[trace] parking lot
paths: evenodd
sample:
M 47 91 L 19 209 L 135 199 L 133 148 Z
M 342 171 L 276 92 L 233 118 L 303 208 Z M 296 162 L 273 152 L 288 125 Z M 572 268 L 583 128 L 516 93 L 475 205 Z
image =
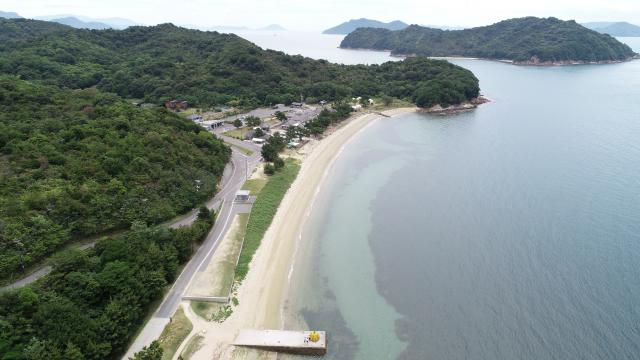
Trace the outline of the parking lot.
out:
M 273 118 L 276 111 L 280 111 L 286 114 L 287 120 L 271 127 L 273 129 L 285 128 L 296 124 L 301 125 L 314 118 L 322 111 L 322 106 L 318 105 L 304 105 L 301 107 L 290 107 L 292 106 L 279 105 L 278 108 L 259 108 L 246 113 L 230 116 L 216 121 L 225 121 L 224 125 L 219 127 L 214 130 L 215 133 L 221 133 L 232 130 L 236 127 L 230 124 L 237 119 L 243 119 L 250 116 L 255 116 L 264 119 Z M 208 128 L 214 121 L 205 121 L 201 124 Z

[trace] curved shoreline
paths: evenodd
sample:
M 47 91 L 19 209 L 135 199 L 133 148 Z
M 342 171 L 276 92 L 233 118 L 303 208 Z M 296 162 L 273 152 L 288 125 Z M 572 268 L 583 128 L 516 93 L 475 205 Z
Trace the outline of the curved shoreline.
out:
M 234 354 L 234 347 L 230 345 L 239 329 L 281 329 L 283 325 L 283 307 L 290 288 L 289 280 L 295 253 L 301 239 L 301 231 L 309 216 L 318 193 L 332 166 L 344 147 L 359 133 L 370 124 L 384 118 L 417 111 L 417 108 L 401 108 L 385 111 L 380 114 L 357 114 L 334 129 L 326 137 L 319 141 L 312 141 L 303 148 L 304 154 L 300 171 L 296 179 L 282 201 L 274 218 L 251 262 L 249 273 L 238 289 L 237 296 L 240 304 L 235 307 L 232 315 L 221 324 L 211 323 L 206 328 L 204 346 L 194 355 L 193 359 L 210 359 L 212 355 L 216 358 L 223 359 L 237 358 L 239 354 Z M 241 358 L 245 358 L 248 352 L 242 352 Z
M 640 59 L 640 53 L 623 60 L 606 60 L 598 61 L 576 60 L 546 61 L 533 61 L 529 60 L 525 61 L 520 61 L 505 59 L 486 58 L 469 56 L 459 56 L 455 55 L 445 56 L 429 56 L 412 53 L 413 54 L 395 53 L 393 50 L 385 49 L 359 48 L 345 47 L 339 46 L 338 49 L 360 51 L 368 51 L 387 52 L 391 58 L 405 59 L 409 57 L 424 56 L 430 59 L 439 60 L 478 60 L 499 62 L 507 64 L 522 66 L 547 67 L 560 66 L 593 65 L 598 65 L 617 64 L 624 63 Z

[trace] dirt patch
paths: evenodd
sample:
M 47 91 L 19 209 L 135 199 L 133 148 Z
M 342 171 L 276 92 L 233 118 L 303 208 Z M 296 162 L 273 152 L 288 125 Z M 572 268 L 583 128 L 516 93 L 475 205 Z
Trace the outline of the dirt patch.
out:
M 204 271 L 197 273 L 189 287 L 187 294 L 191 296 L 204 296 L 225 297 L 229 296 L 230 290 L 233 283 L 236 264 L 241 249 L 249 214 L 238 214 L 234 218 L 232 223 L 226 235 L 213 255 L 209 263 Z

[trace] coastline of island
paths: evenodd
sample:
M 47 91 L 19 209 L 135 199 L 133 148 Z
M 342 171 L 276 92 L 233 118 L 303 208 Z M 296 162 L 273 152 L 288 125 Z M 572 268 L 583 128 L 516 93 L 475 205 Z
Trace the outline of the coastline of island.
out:
M 411 25 L 405 29 L 392 31 L 387 29 L 373 28 L 359 28 L 348 34 L 339 45 L 343 49 L 368 49 L 389 51 L 391 56 L 408 57 L 419 55 L 431 58 L 438 57 L 456 57 L 460 56 L 507 62 L 516 65 L 544 66 L 618 63 L 632 60 L 639 57 L 629 46 L 610 36 L 588 29 L 573 21 L 565 21 L 555 18 L 524 17 L 505 20 L 491 25 L 460 30 L 447 31 L 415 25 Z
M 372 51 L 389 53 L 389 57 L 401 59 L 423 56 L 429 59 L 436 60 L 474 60 L 491 61 L 520 66 L 536 66 L 543 67 L 566 66 L 589 65 L 597 65 L 618 64 L 636 60 L 640 60 L 640 53 L 622 60 L 609 60 L 595 61 L 573 60 L 549 61 L 541 61 L 535 58 L 525 61 L 518 61 L 506 59 L 493 58 L 458 56 L 454 55 L 448 56 L 429 56 L 412 53 L 397 53 L 390 49 L 376 49 L 356 47 L 348 47 L 340 46 L 339 49 L 354 51 Z
M 435 105 L 431 107 L 427 108 L 421 108 L 416 112 L 426 113 L 445 116 L 452 115 L 473 110 L 479 107 L 480 105 L 491 102 L 492 100 L 482 95 L 481 96 L 459 104 L 447 106 Z

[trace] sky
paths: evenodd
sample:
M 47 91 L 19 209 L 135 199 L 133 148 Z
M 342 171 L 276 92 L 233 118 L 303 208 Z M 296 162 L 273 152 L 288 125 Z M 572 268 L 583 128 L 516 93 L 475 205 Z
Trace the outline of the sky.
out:
M 147 25 L 169 22 L 179 25 L 202 27 L 229 26 L 244 26 L 257 28 L 275 23 L 291 30 L 322 30 L 353 18 L 365 17 L 384 21 L 399 20 L 414 24 L 446 26 L 472 26 L 487 25 L 508 18 L 527 16 L 553 16 L 566 20 L 574 19 L 580 22 L 595 21 L 627 21 L 640 25 L 640 0 L 545 0 L 527 1 L 485 0 L 481 1 L 463 0 L 315 0 L 105 0 L 0 0 L 0 10 L 16 12 L 25 17 L 62 14 L 73 14 L 97 18 L 122 17 Z

